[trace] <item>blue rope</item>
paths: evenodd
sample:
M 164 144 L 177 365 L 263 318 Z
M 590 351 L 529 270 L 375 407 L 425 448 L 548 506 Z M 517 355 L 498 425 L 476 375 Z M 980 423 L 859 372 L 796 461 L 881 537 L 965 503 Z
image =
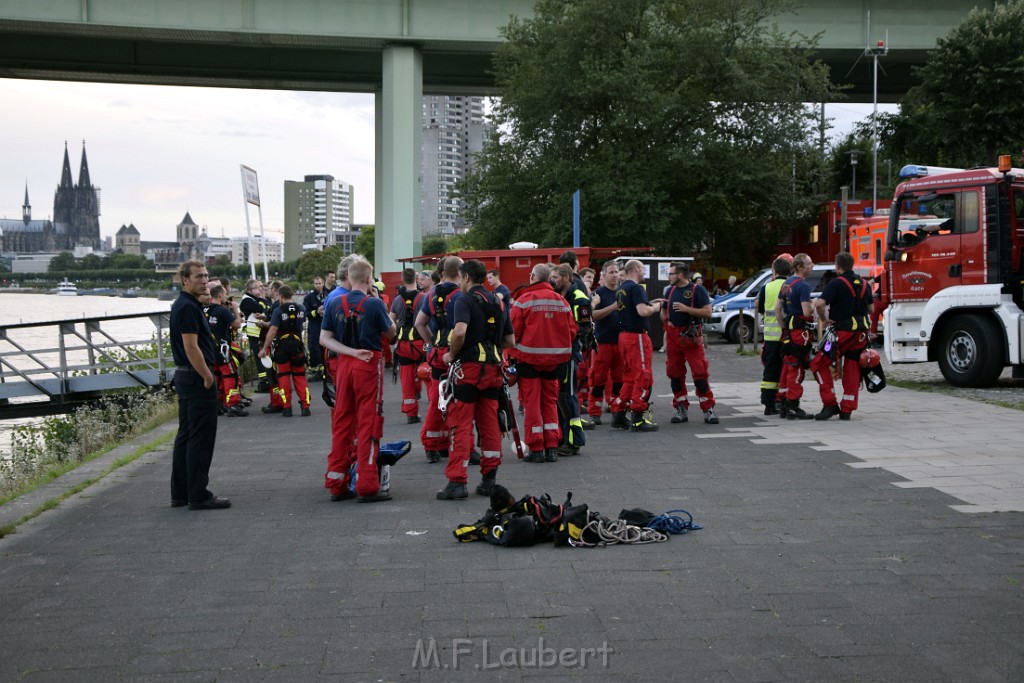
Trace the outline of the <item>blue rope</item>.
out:
M 673 534 L 684 534 L 691 530 L 698 530 L 704 528 L 700 525 L 693 522 L 693 517 L 688 511 L 681 509 L 676 509 L 657 516 L 648 523 L 647 527 L 664 533 Z M 686 515 L 687 519 L 675 515 L 674 513 L 681 513 Z

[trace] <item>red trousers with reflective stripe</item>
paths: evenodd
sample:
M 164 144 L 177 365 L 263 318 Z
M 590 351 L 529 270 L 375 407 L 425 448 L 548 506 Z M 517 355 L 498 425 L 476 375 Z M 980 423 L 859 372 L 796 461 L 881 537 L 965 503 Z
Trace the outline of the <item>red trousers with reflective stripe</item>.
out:
M 838 342 L 838 360 L 842 365 L 842 375 L 843 396 L 841 401 L 837 401 L 830 359 L 826 354 L 819 354 L 812 360 L 810 368 L 819 384 L 819 393 L 824 406 L 834 406 L 838 404 L 842 412 L 847 413 L 857 410 L 859 392 L 861 381 L 861 370 L 858 358 L 852 359 L 846 357 L 847 352 L 858 352 L 867 347 L 867 335 L 860 331 L 837 331 Z
M 647 410 L 653 382 L 652 359 L 652 343 L 647 333 L 619 332 L 619 349 L 624 364 L 623 383 L 618 402 L 623 410 L 642 412 Z
M 283 407 L 288 408 L 291 404 L 291 394 L 293 377 L 295 392 L 301 407 L 306 408 L 310 407 L 310 395 L 305 374 L 305 364 L 294 366 L 290 364 L 277 364 L 277 370 L 278 384 L 281 391 L 280 395 Z
M 229 408 L 238 405 L 241 400 L 241 396 L 239 388 L 238 377 L 232 364 L 224 363 L 214 367 L 214 372 L 216 377 L 218 388 L 218 395 L 221 402 L 224 407 Z
M 449 456 L 445 474 L 450 482 L 467 483 L 467 465 L 473 446 L 473 428 L 475 423 L 478 434 L 481 450 L 480 474 L 487 474 L 497 469 L 501 462 L 501 436 L 497 414 L 497 400 L 478 395 L 475 401 L 465 402 L 456 399 L 449 402 L 446 419 L 450 433 Z M 462 366 L 463 378 L 459 381 L 476 387 L 481 390 L 500 388 L 503 383 L 500 365 L 465 362 Z
M 794 356 L 786 354 L 783 357 L 783 366 L 779 384 L 778 396 L 780 400 L 785 399 L 792 401 L 797 401 L 801 399 L 803 392 L 803 382 L 805 374 L 805 368 L 802 361 Z M 813 343 L 810 339 L 810 333 L 804 330 L 783 330 L 783 335 L 789 335 L 793 345 L 802 346 Z M 782 349 L 787 349 L 785 344 Z
M 381 411 L 383 400 L 383 360 L 381 352 L 375 352 L 369 362 L 344 356 L 337 374 L 337 395 L 334 417 L 339 443 L 349 447 L 339 449 L 336 459 L 334 447 L 329 457 L 327 477 L 325 486 L 335 493 L 341 492 L 346 484 L 345 475 L 354 460 L 357 474 L 356 492 L 360 497 L 376 494 L 380 488 L 377 460 L 379 445 L 383 430 L 383 418 Z M 340 479 L 336 476 L 339 472 L 343 475 Z
M 417 374 L 417 368 L 423 358 L 423 343 L 420 339 L 413 341 L 398 341 L 395 350 L 395 361 L 401 358 L 412 360 L 412 363 L 399 364 L 399 376 L 402 392 L 402 411 L 405 415 L 414 417 L 419 415 L 419 398 L 422 388 L 422 383 Z
M 443 451 L 449 448 L 449 432 L 444 420 L 437 406 L 439 391 L 439 380 L 435 380 L 432 376 L 427 383 L 427 409 L 420 435 L 422 445 L 426 451 Z
M 560 379 L 529 378 L 520 376 L 518 380 L 519 392 L 524 408 L 524 415 L 522 439 L 529 451 L 542 451 L 547 448 L 557 448 L 562 440 L 557 405 Z M 543 370 L 550 370 L 554 368 L 537 368 Z
M 618 395 L 615 391 L 614 386 L 622 382 L 622 363 L 618 343 L 599 343 L 596 351 L 593 355 L 593 359 L 590 371 L 590 394 L 588 404 L 588 415 L 593 416 L 601 416 L 601 400 L 607 395 L 608 406 L 616 406 Z M 600 393 L 595 393 L 596 389 L 600 389 Z
M 666 374 L 670 380 L 678 380 L 679 388 L 673 388 L 673 407 L 682 406 L 689 409 L 689 403 L 686 385 L 687 364 L 691 371 L 699 401 L 700 409 L 705 412 L 715 406 L 714 396 L 707 381 L 709 376 L 708 368 L 702 336 L 692 337 L 681 334 L 681 328 L 667 325 L 665 329 L 666 355 Z M 703 390 L 698 384 L 698 380 L 702 380 Z

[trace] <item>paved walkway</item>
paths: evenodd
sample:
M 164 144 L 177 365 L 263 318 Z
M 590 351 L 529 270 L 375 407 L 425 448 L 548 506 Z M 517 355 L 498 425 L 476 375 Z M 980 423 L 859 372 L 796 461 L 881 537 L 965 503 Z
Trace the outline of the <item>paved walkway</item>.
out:
M 483 498 L 444 503 L 433 499 L 443 482 L 442 465 L 428 465 L 418 448 L 393 470 L 394 502 L 379 504 L 331 503 L 321 487 L 328 430 L 326 409 L 315 404 L 313 418 L 265 416 L 221 420 L 211 488 L 235 502 L 229 511 L 194 512 L 168 508 L 169 451 L 152 452 L 0 540 L 0 681 L 382 681 L 517 680 L 853 681 L 1018 681 L 1024 679 L 1024 518 L 1018 512 L 1024 504 L 1020 412 L 946 396 L 893 389 L 866 398 L 850 423 L 785 422 L 762 417 L 757 402 L 758 361 L 715 343 L 711 348 L 713 387 L 721 402 L 722 425 L 670 425 L 666 399 L 658 399 L 659 433 L 639 435 L 597 429 L 582 456 L 533 466 L 508 459 L 499 479 L 516 494 L 573 491 L 573 498 L 609 515 L 637 505 L 657 512 L 684 507 L 706 528 L 659 545 L 597 549 L 503 549 L 480 543 L 460 545 L 450 535 L 456 524 L 475 521 L 487 506 Z M 398 388 L 389 385 L 387 438 L 416 438 L 398 413 Z M 669 392 L 658 354 L 656 395 Z

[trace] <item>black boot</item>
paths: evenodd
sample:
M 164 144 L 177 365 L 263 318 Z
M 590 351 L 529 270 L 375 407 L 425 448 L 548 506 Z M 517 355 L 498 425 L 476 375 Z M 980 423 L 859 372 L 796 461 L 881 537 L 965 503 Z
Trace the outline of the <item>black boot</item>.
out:
M 484 475 L 480 484 L 475 488 L 475 493 L 482 496 L 489 497 L 493 491 L 496 477 L 496 469 Z
M 822 421 L 827 420 L 836 415 L 840 415 L 841 411 L 840 407 L 837 405 L 830 405 L 832 406 L 825 405 L 820 412 L 813 416 L 816 421 Z
M 619 430 L 628 430 L 630 426 L 625 412 L 617 412 L 612 414 L 611 428 Z
M 788 400 L 783 398 L 779 402 L 779 412 L 778 412 L 780 419 L 788 419 L 789 404 Z
M 788 409 L 787 420 L 805 420 L 814 419 L 813 415 L 806 413 L 803 409 L 799 407 L 799 400 L 795 401 L 790 400 L 788 403 Z
M 456 500 L 468 498 L 468 494 L 467 485 L 453 482 L 449 482 L 445 488 L 437 492 L 436 497 L 439 500 Z
M 629 419 L 630 421 L 630 431 L 641 432 L 653 432 L 658 431 L 658 425 L 652 422 L 648 417 L 646 412 L 635 411 L 631 411 Z

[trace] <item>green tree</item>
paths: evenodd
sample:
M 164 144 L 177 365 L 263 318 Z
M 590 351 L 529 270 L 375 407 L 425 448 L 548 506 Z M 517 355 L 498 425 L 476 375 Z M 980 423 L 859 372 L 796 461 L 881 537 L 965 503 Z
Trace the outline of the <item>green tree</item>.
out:
M 296 277 L 306 287 L 310 287 L 314 277 L 322 276 L 329 271 L 335 271 L 340 260 L 344 255 L 340 246 L 336 245 L 322 250 L 307 251 L 298 259 L 295 270 Z
M 50 261 L 48 268 L 48 272 L 65 272 L 77 269 L 79 266 L 78 262 L 70 252 L 61 252 Z
M 927 63 L 915 72 L 922 84 L 910 89 L 901 102 L 901 111 L 883 142 L 891 154 L 906 163 L 967 167 L 996 164 L 998 154 L 1018 153 L 1024 146 L 1024 103 L 1016 93 L 1024 79 L 1024 2 L 1015 0 L 987 9 L 975 9 L 957 26 L 938 41 L 937 49 L 930 54 Z
M 370 225 L 362 228 L 354 243 L 354 252 L 363 256 L 372 264 L 374 263 L 375 249 L 375 226 Z
M 493 132 L 462 188 L 471 245 L 493 249 L 523 239 L 549 246 L 571 245 L 571 196 L 580 189 L 583 242 L 592 246 L 650 244 L 662 251 L 690 251 L 706 246 L 727 253 L 733 263 L 759 259 L 751 254 L 757 242 L 775 240 L 770 227 L 809 213 L 818 198 L 813 191 L 821 163 L 812 141 L 816 115 L 802 103 L 829 100 L 833 94 L 826 70 L 769 23 L 772 16 L 792 6 L 783 0 L 539 0 L 532 20 L 511 20 L 495 58 L 495 74 L 503 95 L 493 114 Z

